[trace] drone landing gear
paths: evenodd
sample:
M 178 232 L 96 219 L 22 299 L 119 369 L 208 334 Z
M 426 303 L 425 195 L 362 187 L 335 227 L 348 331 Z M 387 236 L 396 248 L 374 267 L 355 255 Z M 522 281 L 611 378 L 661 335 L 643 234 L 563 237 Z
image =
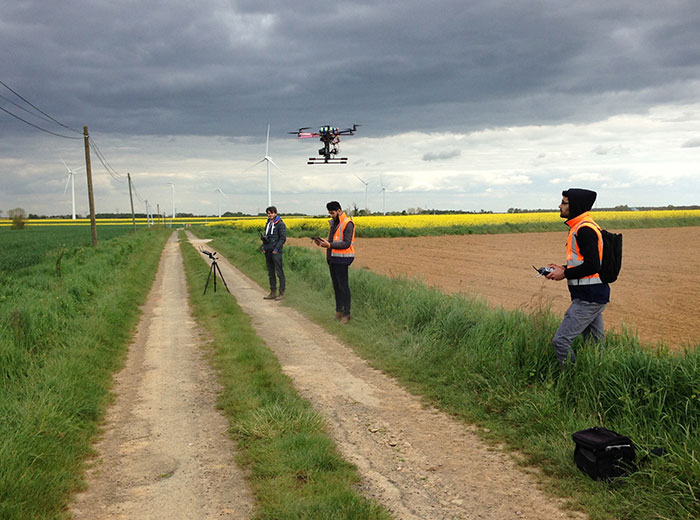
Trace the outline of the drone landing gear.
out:
M 314 157 L 310 157 L 307 162 L 308 165 L 319 164 L 347 164 L 347 157 L 336 158 Z

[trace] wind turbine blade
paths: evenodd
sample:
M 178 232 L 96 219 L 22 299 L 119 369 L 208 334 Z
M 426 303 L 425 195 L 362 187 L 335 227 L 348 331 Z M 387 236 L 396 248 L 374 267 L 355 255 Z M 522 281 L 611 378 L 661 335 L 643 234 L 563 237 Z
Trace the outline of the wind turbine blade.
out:
M 85 168 L 85 166 L 81 166 L 72 170 L 70 170 L 74 173 L 80 170 Z
M 264 157 L 258 161 L 245 169 L 240 173 L 244 173 L 249 170 L 261 163 L 263 162 L 268 158 Z
M 275 163 L 270 157 L 266 157 L 266 161 L 267 160 L 276 168 L 281 171 L 282 171 Z
M 67 176 L 67 180 L 66 184 L 64 188 L 64 194 L 66 193 L 68 185 L 71 179 L 71 174 L 70 172 Z
M 72 171 L 70 169 L 67 165 L 63 159 L 62 158 L 60 159 L 61 161 L 64 165 L 69 173 Z
M 265 156 L 268 156 L 269 148 L 269 138 L 270 126 L 268 123 L 267 132 L 266 143 L 266 147 Z
M 359 179 L 357 180 L 360 180 L 363 184 L 367 185 L 368 183 L 357 175 L 355 173 L 355 177 Z

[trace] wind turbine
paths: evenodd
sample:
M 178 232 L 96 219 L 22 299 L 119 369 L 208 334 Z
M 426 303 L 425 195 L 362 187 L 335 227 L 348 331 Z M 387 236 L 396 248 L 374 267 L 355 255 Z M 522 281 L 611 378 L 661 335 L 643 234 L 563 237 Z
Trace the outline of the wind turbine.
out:
M 383 180 L 381 174 L 380 175 L 380 181 L 382 194 L 383 204 L 383 212 L 384 216 L 386 214 L 385 207 L 385 194 L 386 188 L 383 183 Z
M 64 189 L 64 193 L 65 195 L 68 185 L 68 183 L 71 182 L 72 192 L 72 220 L 76 220 L 75 192 L 74 185 L 74 177 L 76 172 L 85 167 L 83 166 L 74 169 L 70 169 L 61 158 L 61 162 L 62 162 L 66 168 L 68 172 L 68 176 L 65 188 Z
M 270 126 L 268 123 L 267 132 L 266 145 L 265 152 L 265 156 L 261 159 L 249 167 L 244 170 L 244 172 L 256 166 L 264 161 L 267 163 L 267 180 L 268 202 L 268 207 L 272 205 L 271 193 L 270 170 L 270 163 L 276 168 L 281 171 L 281 170 L 275 163 L 269 155 L 269 140 Z
M 221 218 L 221 196 L 226 194 L 219 188 L 218 188 L 214 191 L 218 192 L 218 217 Z
M 365 186 L 365 211 L 367 215 L 368 213 L 368 202 L 367 204 L 368 196 L 368 182 L 364 180 L 357 175 L 355 173 L 356 178 L 362 182 Z

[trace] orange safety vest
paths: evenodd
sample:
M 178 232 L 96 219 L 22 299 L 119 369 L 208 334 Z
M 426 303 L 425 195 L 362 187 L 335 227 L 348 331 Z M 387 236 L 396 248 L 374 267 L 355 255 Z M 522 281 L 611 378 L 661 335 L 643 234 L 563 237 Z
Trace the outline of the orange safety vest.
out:
M 583 257 L 580 253 L 577 241 L 577 232 L 582 227 L 589 227 L 595 231 L 598 239 L 598 247 L 599 259 L 602 265 L 603 249 L 603 242 L 600 228 L 592 219 L 589 212 L 585 212 L 580 215 L 565 222 L 570 228 L 566 244 L 567 256 L 566 268 L 570 268 L 577 267 L 583 263 Z M 598 273 L 597 273 L 578 279 L 567 279 L 568 285 L 588 285 L 601 284 L 602 282 Z
M 354 258 L 355 254 L 354 246 L 355 230 L 354 225 L 350 246 L 345 249 L 330 249 L 330 256 L 334 257 Z M 332 242 L 338 241 L 342 241 L 343 239 L 345 229 L 348 223 L 352 221 L 352 218 L 347 216 L 345 212 L 343 212 L 340 217 L 340 222 L 335 231 L 332 238 Z

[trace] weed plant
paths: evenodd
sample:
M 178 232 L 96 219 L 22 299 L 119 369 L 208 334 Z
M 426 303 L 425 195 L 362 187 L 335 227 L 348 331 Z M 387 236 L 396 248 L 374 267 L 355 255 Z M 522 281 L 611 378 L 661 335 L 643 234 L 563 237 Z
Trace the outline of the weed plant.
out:
M 257 518 L 274 520 L 291 519 L 328 520 L 355 519 L 359 520 L 388 519 L 389 515 L 380 507 L 357 494 L 353 488 L 360 480 L 353 466 L 342 459 L 328 436 L 322 419 L 305 400 L 298 396 L 288 377 L 283 374 L 276 358 L 255 333 L 248 318 L 229 294 L 225 291 L 202 293 L 202 287 L 207 276 L 208 267 L 191 245 L 182 241 L 181 246 L 186 267 L 190 297 L 197 322 L 212 335 L 211 350 L 222 388 L 218 403 L 229 419 L 231 432 L 240 450 L 239 461 L 250 470 L 249 478 L 257 499 Z
M 4 520 L 48 519 L 62 518 L 71 493 L 82 486 L 81 474 L 109 396 L 112 373 L 120 366 L 143 303 L 155 274 L 162 248 L 169 232 L 157 231 L 141 231 L 98 243 L 98 247 L 72 247 L 61 251 L 61 272 L 56 267 L 56 259 L 49 256 L 35 265 L 4 275 L 0 290 L 0 463 L 0 517 Z
M 350 280 L 353 298 L 353 321 L 345 327 L 332 320 L 334 307 L 331 284 L 322 252 L 289 246 L 284 252 L 287 281 L 286 304 L 300 308 L 307 315 L 347 341 L 362 356 L 444 410 L 483 427 L 483 436 L 522 452 L 524 463 L 541 467 L 548 487 L 560 495 L 571 497 L 594 518 L 641 519 L 700 519 L 700 369 L 700 345 L 690 346 L 682 352 L 669 352 L 661 346 L 640 345 L 636 337 L 625 334 L 608 334 L 605 349 L 577 342 L 577 364 L 563 372 L 559 369 L 550 343 L 560 319 L 544 308 L 530 313 L 491 308 L 482 302 L 457 295 L 445 295 L 418 280 L 389 279 L 364 270 L 351 269 Z M 649 457 L 635 473 L 614 483 L 594 482 L 578 471 L 573 462 L 572 432 L 598 424 L 630 436 L 638 444 L 639 460 L 657 445 L 666 451 L 662 457 Z M 211 245 L 264 287 L 266 280 L 265 261 L 257 251 L 258 242 L 250 235 L 206 227 L 198 232 L 217 239 Z

